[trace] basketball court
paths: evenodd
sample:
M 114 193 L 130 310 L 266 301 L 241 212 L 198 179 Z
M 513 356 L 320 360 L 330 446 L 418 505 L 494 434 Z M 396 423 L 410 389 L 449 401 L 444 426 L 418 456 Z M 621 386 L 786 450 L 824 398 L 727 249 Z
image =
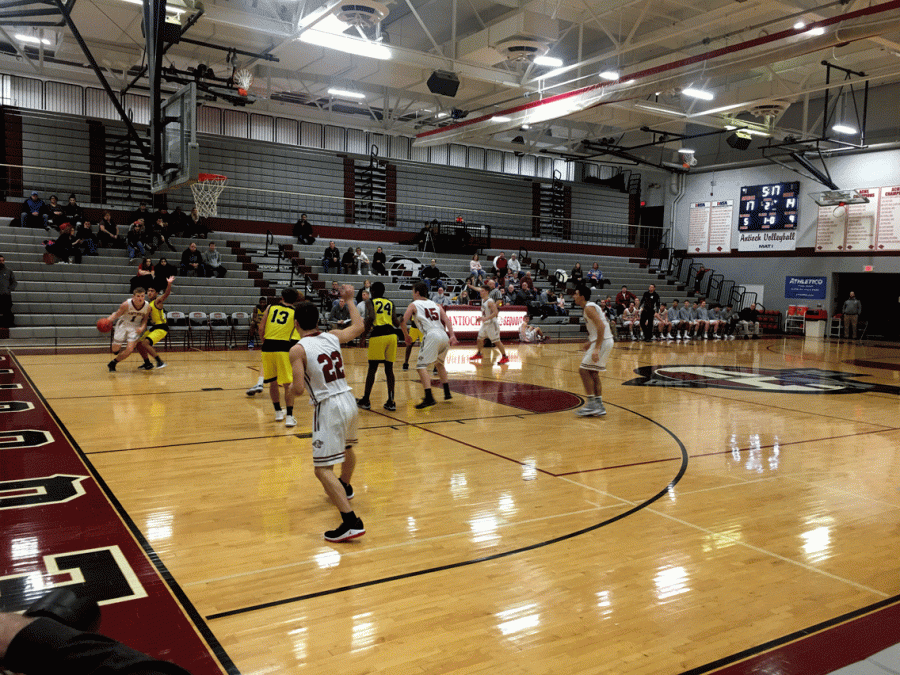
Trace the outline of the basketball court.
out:
M 166 370 L 140 373 L 134 358 L 107 374 L 103 353 L 8 353 L 4 382 L 24 385 L 5 393 L 6 400 L 30 399 L 35 407 L 7 414 L 7 428 L 43 430 L 70 448 L 65 473 L 84 488 L 59 506 L 83 534 L 74 533 L 38 509 L 4 507 L 15 525 L 4 534 L 27 568 L 37 556 L 116 544 L 133 572 L 130 586 L 104 606 L 103 631 L 198 672 L 613 673 L 751 672 L 777 664 L 781 673 L 809 673 L 816 656 L 827 673 L 898 641 L 900 633 L 876 612 L 896 611 L 898 596 L 893 540 L 900 501 L 896 483 L 900 354 L 895 347 L 775 338 L 756 341 L 617 344 L 602 379 L 607 416 L 582 419 L 578 344 L 508 345 L 510 366 L 471 365 L 469 345 L 454 348 L 448 361 L 453 399 L 424 412 L 412 409 L 422 395 L 415 371 L 398 371 L 396 413 L 385 412 L 383 374 L 374 385 L 371 411 L 361 411 L 354 506 L 368 533 L 353 542 L 332 545 L 321 538 L 338 517 L 313 475 L 309 435 L 313 409 L 298 398 L 294 430 L 276 422 L 267 393 L 249 399 L 244 392 L 255 380 L 260 355 L 251 351 L 169 352 Z M 9 471 L 42 474 L 26 434 L 3 450 Z M 359 396 L 367 366 L 362 349 L 345 348 L 347 378 Z M 158 635 L 133 635 L 134 626 L 158 626 Z M 34 581 L 17 592 L 36 593 Z

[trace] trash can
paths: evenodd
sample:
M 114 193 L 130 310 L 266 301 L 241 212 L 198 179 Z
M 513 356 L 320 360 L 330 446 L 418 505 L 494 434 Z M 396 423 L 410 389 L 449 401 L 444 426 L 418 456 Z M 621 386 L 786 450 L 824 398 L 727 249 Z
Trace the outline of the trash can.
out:
M 819 338 L 824 338 L 825 334 L 825 328 L 827 320 L 827 311 L 817 309 L 815 310 L 808 310 L 805 316 L 805 333 L 806 337 Z

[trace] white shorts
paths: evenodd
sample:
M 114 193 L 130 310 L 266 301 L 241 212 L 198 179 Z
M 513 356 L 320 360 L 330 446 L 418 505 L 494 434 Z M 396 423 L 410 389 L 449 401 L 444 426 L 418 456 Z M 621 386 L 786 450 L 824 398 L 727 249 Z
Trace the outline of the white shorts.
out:
M 521 337 L 522 342 L 534 342 L 536 339 L 536 330 L 533 328 L 529 328 L 531 329 L 526 330 Z
M 500 332 L 496 320 L 493 320 L 486 323 L 482 323 L 478 333 L 477 339 L 487 339 L 494 343 L 500 342 Z
M 592 357 L 594 350 L 592 349 L 587 350 L 581 363 L 580 367 L 587 370 L 593 370 L 602 371 L 606 370 L 606 364 L 615 342 L 611 339 L 604 339 L 597 350 L 599 354 L 598 358 L 595 362 Z
M 143 333 L 137 329 L 140 327 L 124 321 L 120 320 L 116 323 L 113 341 L 113 345 L 121 345 L 138 341 Z
M 351 447 L 358 442 L 358 407 L 351 391 L 342 393 L 325 399 L 316 405 L 313 420 L 312 439 L 314 466 L 319 467 L 332 466 L 344 462 L 346 448 Z
M 417 369 L 427 369 L 437 361 L 443 362 L 449 347 L 449 336 L 442 330 L 429 331 L 424 337 L 417 358 Z

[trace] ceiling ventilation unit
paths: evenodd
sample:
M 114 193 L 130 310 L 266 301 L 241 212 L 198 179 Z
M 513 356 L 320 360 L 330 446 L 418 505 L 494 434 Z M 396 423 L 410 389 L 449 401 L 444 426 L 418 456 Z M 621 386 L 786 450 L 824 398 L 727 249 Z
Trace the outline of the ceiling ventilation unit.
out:
M 373 28 L 381 21 L 388 16 L 389 12 L 388 8 L 381 3 L 373 0 L 354 0 L 351 2 L 345 2 L 341 3 L 335 8 L 334 12 L 338 19 L 347 24 L 364 28 Z
M 549 50 L 549 46 L 546 42 L 526 39 L 518 39 L 514 38 L 504 41 L 496 46 L 497 51 L 499 52 L 509 60 L 516 61 L 524 61 L 531 60 L 536 57 L 546 55 Z
M 765 118 L 773 118 L 778 117 L 784 113 L 791 104 L 789 101 L 771 101 L 757 105 L 747 110 L 751 114 L 756 117 Z

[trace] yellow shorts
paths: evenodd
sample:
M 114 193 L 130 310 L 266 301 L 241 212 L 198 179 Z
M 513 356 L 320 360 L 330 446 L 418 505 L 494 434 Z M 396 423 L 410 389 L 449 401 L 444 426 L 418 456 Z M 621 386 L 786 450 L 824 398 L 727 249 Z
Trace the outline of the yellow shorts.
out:
M 262 352 L 263 375 L 265 383 L 270 383 L 275 380 L 280 385 L 292 384 L 293 380 L 293 375 L 288 352 Z
M 383 361 L 392 363 L 396 360 L 397 348 L 397 338 L 395 333 L 386 335 L 373 337 L 369 338 L 368 353 L 368 361 Z
M 149 342 L 151 346 L 157 344 L 164 339 L 168 332 L 167 330 L 163 329 L 156 329 L 149 331 L 145 332 L 141 339 Z
M 408 332 L 413 342 L 420 341 L 424 337 L 422 333 L 417 327 L 413 326 L 409 326 Z

